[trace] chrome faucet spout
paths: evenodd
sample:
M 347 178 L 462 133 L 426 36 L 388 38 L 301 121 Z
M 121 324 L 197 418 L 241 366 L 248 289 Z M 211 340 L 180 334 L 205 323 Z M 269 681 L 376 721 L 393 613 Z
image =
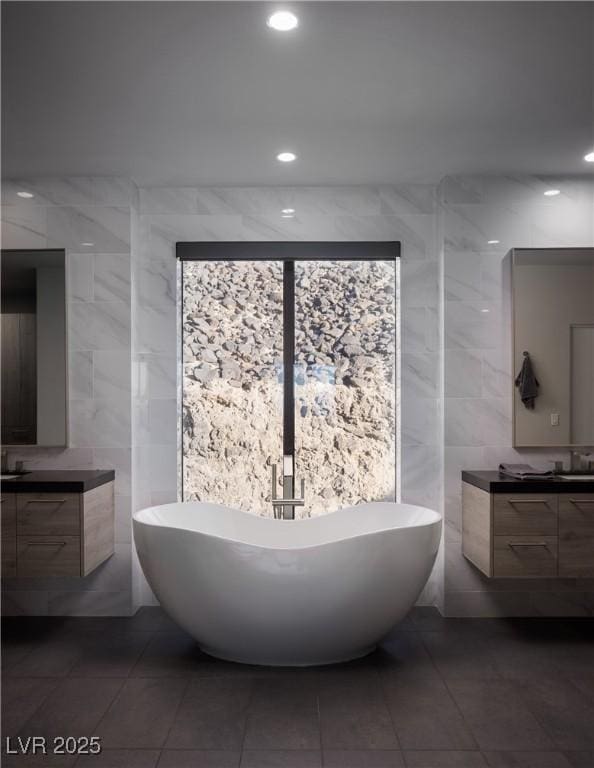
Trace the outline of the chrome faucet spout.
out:
M 301 481 L 301 498 L 295 498 L 295 487 L 294 464 L 292 456 L 284 456 L 282 466 L 282 487 L 283 489 L 282 498 L 278 498 L 278 484 L 277 465 L 272 463 L 272 491 L 271 498 L 274 516 L 275 519 L 295 519 L 295 507 L 301 507 L 305 505 L 305 482 L 303 478 Z

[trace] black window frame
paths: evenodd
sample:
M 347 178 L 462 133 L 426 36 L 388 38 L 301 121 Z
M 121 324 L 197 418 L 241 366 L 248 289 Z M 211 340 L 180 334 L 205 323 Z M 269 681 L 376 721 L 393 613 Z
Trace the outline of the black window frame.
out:
M 295 415 L 294 376 L 287 376 L 285 372 L 294 370 L 295 354 L 295 261 L 397 261 L 401 254 L 401 243 L 397 241 L 325 241 L 321 242 L 305 241 L 299 242 L 275 241 L 199 241 L 199 242 L 176 242 L 176 257 L 180 262 L 191 261 L 219 262 L 228 261 L 272 261 L 283 262 L 283 425 L 283 455 L 295 457 Z M 181 311 L 183 314 L 183 271 L 182 267 L 181 284 Z M 181 361 L 183 365 L 183 330 L 182 326 L 180 344 Z M 183 500 L 183 437 L 181 450 L 182 462 L 182 472 L 181 487 Z M 183 397 L 183 379 L 182 375 L 182 401 Z

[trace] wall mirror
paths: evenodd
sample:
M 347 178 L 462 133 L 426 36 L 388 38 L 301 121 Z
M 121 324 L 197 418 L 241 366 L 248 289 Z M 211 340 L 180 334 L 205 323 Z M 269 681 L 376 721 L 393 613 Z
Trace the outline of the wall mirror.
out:
M 50 447 L 67 446 L 67 372 L 65 251 L 61 250 L 1 250 L 1 301 L 2 323 L 1 352 L 1 414 L 2 420 L 1 437 L 3 446 L 19 446 L 32 445 Z
M 594 248 L 563 248 L 559 249 L 514 249 L 511 253 L 512 277 L 513 352 L 513 422 L 515 447 L 594 447 Z M 515 380 L 527 360 L 538 384 L 533 401 L 523 395 L 530 395 Z

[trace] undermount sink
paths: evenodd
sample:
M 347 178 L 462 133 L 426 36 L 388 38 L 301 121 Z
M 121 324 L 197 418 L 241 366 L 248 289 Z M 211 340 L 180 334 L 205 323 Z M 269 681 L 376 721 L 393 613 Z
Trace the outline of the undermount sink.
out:
M 594 481 L 594 474 L 569 474 L 567 475 L 559 475 L 560 478 L 568 480 L 575 480 Z

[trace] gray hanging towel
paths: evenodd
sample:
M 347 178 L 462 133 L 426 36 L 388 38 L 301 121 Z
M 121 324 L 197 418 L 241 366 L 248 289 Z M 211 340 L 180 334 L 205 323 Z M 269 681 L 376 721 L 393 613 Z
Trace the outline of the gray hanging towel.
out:
M 531 359 L 528 352 L 524 352 L 523 364 L 521 369 L 515 380 L 515 386 L 518 388 L 521 399 L 525 407 L 530 410 L 533 410 L 535 406 L 535 400 L 538 394 L 539 383 L 534 373 Z

